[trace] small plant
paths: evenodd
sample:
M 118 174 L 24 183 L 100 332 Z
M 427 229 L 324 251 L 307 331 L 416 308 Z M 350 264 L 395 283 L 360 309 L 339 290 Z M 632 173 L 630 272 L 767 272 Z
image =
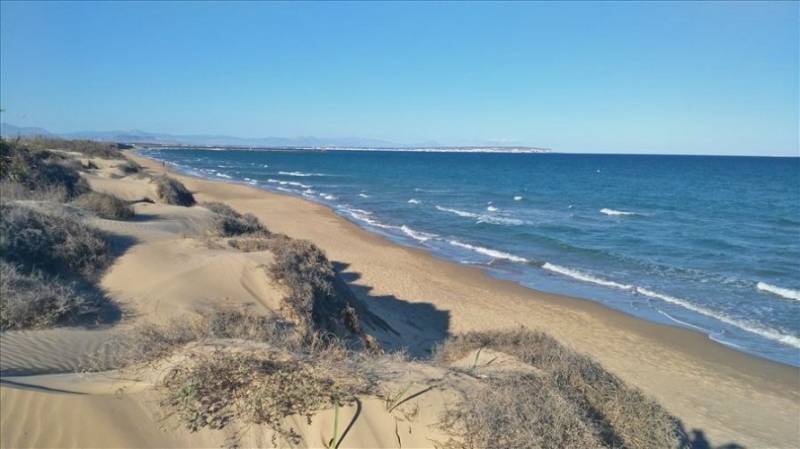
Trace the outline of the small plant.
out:
M 139 164 L 134 161 L 130 160 L 126 160 L 126 161 L 116 166 L 124 175 L 129 175 L 141 172 L 143 168 Z
M 397 393 L 386 398 L 385 405 L 386 411 L 390 413 L 403 402 L 403 398 L 413 384 L 409 383 Z
M 186 188 L 184 184 L 179 181 L 164 175 L 154 179 L 156 186 L 156 195 L 161 201 L 167 204 L 189 207 L 195 205 L 196 201 L 192 193 Z
M 333 436 L 327 442 L 323 441 L 323 443 L 327 449 L 334 449 L 338 448 L 339 444 L 338 432 L 339 418 L 339 404 L 335 402 L 334 407 L 334 413 Z
M 220 202 L 209 202 L 202 205 L 216 214 L 213 223 L 213 233 L 218 236 L 225 237 L 233 237 L 246 235 L 253 237 L 264 237 L 269 236 L 269 232 L 253 214 L 248 213 L 243 215 L 237 212 L 229 206 Z
M 97 192 L 89 192 L 82 195 L 72 202 L 74 205 L 80 208 L 91 211 L 101 218 L 113 220 L 130 220 L 135 214 L 133 208 L 127 202 L 109 194 Z

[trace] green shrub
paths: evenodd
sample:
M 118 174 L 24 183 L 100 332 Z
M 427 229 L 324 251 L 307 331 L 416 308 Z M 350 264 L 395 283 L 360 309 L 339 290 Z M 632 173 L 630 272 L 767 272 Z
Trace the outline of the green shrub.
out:
M 79 293 L 73 285 L 57 278 L 51 278 L 38 271 L 26 274 L 19 266 L 0 260 L 0 330 L 48 327 L 73 322 L 82 316 L 97 313 L 102 305 L 99 296 L 89 296 Z
M 237 212 L 229 206 L 220 202 L 207 202 L 202 205 L 216 214 L 215 215 L 213 222 L 213 233 L 218 236 L 225 237 L 232 237 L 244 235 L 251 235 L 268 236 L 269 232 L 267 230 L 254 214 L 247 213 L 243 215 Z
M 91 211 L 101 218 L 113 220 L 130 220 L 135 214 L 133 208 L 127 202 L 109 194 L 97 192 L 89 192 L 82 195 L 73 201 L 74 205 L 80 208 Z
M 83 223 L 71 215 L 61 212 L 46 212 L 16 203 L 0 203 L 0 258 L 10 262 L 22 265 L 26 270 L 41 270 L 54 275 L 69 274 L 93 278 L 111 262 L 110 249 L 99 230 Z
M 190 207 L 196 204 L 193 194 L 179 181 L 165 175 L 154 179 L 156 186 L 156 195 L 161 201 L 167 204 Z

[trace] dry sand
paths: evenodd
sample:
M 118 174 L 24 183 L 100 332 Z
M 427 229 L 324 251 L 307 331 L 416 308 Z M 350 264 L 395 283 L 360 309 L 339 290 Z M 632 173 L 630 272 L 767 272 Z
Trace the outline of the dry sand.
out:
M 444 261 L 418 250 L 400 246 L 361 229 L 319 204 L 242 185 L 210 181 L 173 174 L 194 191 L 199 201 L 224 201 L 241 212 L 253 212 L 273 231 L 313 241 L 325 251 L 370 310 L 388 322 L 399 334 L 377 333 L 382 344 L 390 348 L 407 347 L 414 355 L 423 356 L 449 333 L 523 326 L 548 332 L 563 343 L 600 361 L 606 368 L 661 402 L 669 411 L 681 419 L 687 431 L 700 430 L 712 447 L 730 442 L 753 448 L 800 447 L 800 370 L 733 351 L 696 332 L 643 321 L 584 300 L 542 293 L 489 277 L 479 269 Z M 163 430 L 151 382 L 119 380 L 112 373 L 85 375 L 67 374 L 82 366 L 113 332 L 141 320 L 159 321 L 182 316 L 222 303 L 245 304 L 259 314 L 275 311 L 282 292 L 268 283 L 259 268 L 272 257 L 267 253 L 244 253 L 210 248 L 201 241 L 211 215 L 202 207 L 185 208 L 158 204 L 137 204 L 137 218 L 129 223 L 97 219 L 95 225 L 129 239 L 129 245 L 102 279 L 102 288 L 127 311 L 125 318 L 114 328 L 98 330 L 70 329 L 5 333 L 0 340 L 3 377 L 0 389 L 0 445 L 4 447 L 219 447 L 231 437 L 223 432 L 204 431 L 194 434 L 172 427 Z M 366 399 L 341 447 L 396 447 L 399 433 L 404 447 L 429 447 L 442 437 L 435 425 L 447 392 L 435 392 L 414 402 L 423 412 L 412 422 L 398 421 L 378 399 Z M 121 175 L 112 161 L 94 160 L 101 168 L 87 178 L 93 187 L 131 200 L 153 195 L 152 187 L 145 178 Z M 332 411 L 316 416 L 311 426 L 300 426 L 307 446 L 320 446 L 324 434 L 331 431 Z M 438 375 L 432 367 L 421 365 L 405 374 L 421 384 Z M 243 445 L 270 445 L 262 432 L 250 429 Z M 166 171 L 159 163 L 135 157 L 153 173 Z M 343 421 L 349 421 L 357 412 L 353 407 L 342 411 Z

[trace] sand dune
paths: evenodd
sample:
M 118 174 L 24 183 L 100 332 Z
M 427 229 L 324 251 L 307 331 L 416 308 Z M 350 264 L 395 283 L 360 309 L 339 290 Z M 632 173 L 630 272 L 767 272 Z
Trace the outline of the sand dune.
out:
M 335 261 L 356 294 L 395 331 L 374 331 L 385 348 L 407 347 L 414 355 L 425 355 L 449 333 L 523 326 L 548 332 L 572 348 L 591 355 L 617 375 L 656 398 L 689 429 L 701 429 L 714 445 L 732 442 L 752 447 L 796 447 L 800 441 L 800 372 L 796 369 L 751 357 L 723 347 L 694 332 L 641 321 L 585 301 L 535 292 L 488 276 L 477 269 L 444 262 L 419 251 L 394 245 L 349 223 L 321 205 L 248 187 L 178 176 L 203 201 L 224 201 L 240 211 L 254 212 L 271 230 L 314 241 Z M 101 279 L 101 288 L 124 309 L 120 322 L 96 329 L 63 329 L 3 333 L 0 366 L 2 370 L 0 446 L 5 447 L 220 447 L 232 440 L 232 430 L 189 432 L 159 417 L 158 394 L 152 388 L 153 373 L 144 373 L 135 382 L 118 373 L 74 374 L 111 336 L 141 321 L 159 322 L 185 317 L 218 305 L 243 306 L 260 315 L 276 312 L 284 292 L 269 281 L 262 268 L 273 259 L 268 252 L 245 253 L 214 245 L 206 235 L 213 215 L 201 206 L 188 208 L 158 204 L 136 204 L 137 217 L 129 222 L 94 219 L 93 224 L 119 238 L 121 254 Z M 382 400 L 364 397 L 359 406 L 341 409 L 340 421 L 353 424 L 339 447 L 429 447 L 446 438 L 436 426 L 444 405 L 455 397 L 457 387 L 470 388 L 471 376 L 456 377 L 447 389 L 433 389 L 407 404 L 420 414 L 411 421 L 398 412 L 389 413 Z M 131 200 L 154 197 L 153 187 L 145 177 L 122 175 L 115 161 L 93 160 L 101 168 L 86 177 L 93 188 Z M 414 363 L 386 367 L 396 378 L 385 387 L 397 389 L 409 384 L 422 387 L 444 374 L 439 367 Z M 331 433 L 335 413 L 330 409 L 317 415 L 309 425 L 302 416 L 291 419 L 303 438 L 305 447 L 319 447 Z M 240 435 L 242 446 L 270 446 L 271 433 L 265 428 L 249 428 Z M 485 353 L 497 360 L 487 370 L 530 370 L 510 356 Z M 136 158 L 154 174 L 165 170 L 160 164 Z M 454 365 L 469 368 L 472 354 Z

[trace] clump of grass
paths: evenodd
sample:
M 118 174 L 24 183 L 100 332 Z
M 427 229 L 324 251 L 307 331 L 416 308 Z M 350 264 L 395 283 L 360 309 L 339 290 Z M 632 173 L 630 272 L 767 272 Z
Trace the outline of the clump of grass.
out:
M 290 357 L 280 353 L 266 352 L 242 352 L 216 351 L 211 354 L 201 356 L 193 363 L 176 367 L 166 377 L 162 384 L 165 393 L 162 406 L 175 412 L 188 429 L 195 431 L 205 427 L 221 429 L 234 417 L 251 424 L 265 424 L 291 444 L 298 444 L 300 439 L 296 432 L 284 424 L 285 418 L 294 415 L 302 415 L 309 419 L 318 411 L 336 404 L 348 404 L 354 402 L 357 395 L 371 392 L 372 385 L 367 379 L 356 372 L 346 372 L 342 369 L 336 373 L 315 364 L 313 360 Z
M 116 166 L 124 175 L 129 175 L 141 172 L 143 168 L 139 164 L 132 160 L 126 160 L 126 161 Z
M 591 359 L 568 349 L 546 334 L 522 329 L 513 331 L 479 332 L 468 333 L 451 338 L 438 348 L 436 358 L 442 362 L 456 360 L 475 350 L 489 348 L 512 355 L 542 371 L 542 382 L 556 394 L 580 411 L 587 424 L 605 446 L 644 449 L 670 447 L 681 447 L 683 439 L 676 419 L 659 405 L 636 389 L 629 386 Z M 495 431 L 509 435 L 517 432 L 516 425 L 510 424 L 521 420 L 544 420 L 536 415 L 526 416 L 533 409 L 502 407 L 498 410 L 508 410 L 502 419 L 485 422 L 477 417 L 490 414 L 490 410 L 476 410 L 475 407 L 495 407 L 490 400 L 492 396 L 486 396 L 484 402 L 475 404 L 469 397 L 462 405 L 464 412 L 457 412 L 449 422 L 460 424 L 477 445 L 465 444 L 465 447 L 489 447 L 480 445 L 496 437 Z M 514 447 L 525 447 L 509 443 L 501 446 Z M 498 430 L 493 427 L 491 422 L 503 427 Z M 555 416 L 547 419 L 561 419 Z M 495 397 L 499 402 L 503 397 Z M 523 440 L 514 440 L 521 444 Z
M 192 193 L 186 188 L 184 184 L 177 180 L 164 175 L 153 179 L 156 184 L 156 195 L 161 201 L 167 204 L 189 207 L 195 205 L 196 201 Z
M 48 151 L 34 150 L 27 147 L 18 141 L 8 141 L 0 138 L 0 181 L 15 183 L 19 186 L 23 186 L 28 191 L 30 196 L 36 196 L 37 192 L 46 191 L 51 193 L 56 192 L 63 192 L 63 198 L 52 198 L 57 201 L 63 201 L 77 196 L 89 190 L 87 183 L 80 175 L 72 160 L 66 159 Z M 18 190 L 14 193 L 20 196 L 22 192 Z
M 83 316 L 96 313 L 100 310 L 102 302 L 99 296 L 81 294 L 72 283 L 68 283 L 60 279 L 49 277 L 38 271 L 26 273 L 19 266 L 0 260 L 0 331 L 12 329 L 38 328 L 73 322 Z
M 33 189 L 21 183 L 6 179 L 0 181 L 0 201 L 6 202 L 17 201 L 43 201 L 55 203 L 65 202 L 69 196 L 64 186 L 44 184 Z
M 130 220 L 135 214 L 133 209 L 129 203 L 114 196 L 109 194 L 98 192 L 89 192 L 82 195 L 73 201 L 74 205 L 80 208 L 91 211 L 101 218 L 113 220 Z
M 265 237 L 269 236 L 269 232 L 256 216 L 250 213 L 241 214 L 226 204 L 219 202 L 206 202 L 203 206 L 215 213 L 212 232 L 216 235 L 222 237 L 236 237 L 246 235 L 252 237 Z
M 12 263 L 21 265 L 27 270 L 41 270 L 53 275 L 76 275 L 88 278 L 93 278 L 110 263 L 111 257 L 109 248 L 100 231 L 80 221 L 73 216 L 62 212 L 47 212 L 17 203 L 0 204 L 0 258 Z

